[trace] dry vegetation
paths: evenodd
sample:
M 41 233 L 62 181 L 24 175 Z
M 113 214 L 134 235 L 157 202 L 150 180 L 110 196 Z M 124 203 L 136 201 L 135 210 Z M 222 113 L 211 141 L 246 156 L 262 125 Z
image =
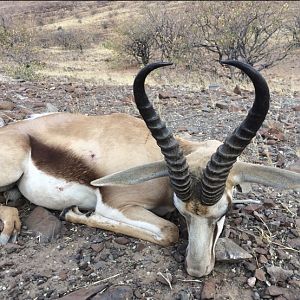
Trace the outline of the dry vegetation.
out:
M 37 1 L 17 2 L 1 2 L 2 32 L 4 27 L 15 35 L 22 36 L 23 40 L 17 39 L 8 47 L 2 36 L 0 43 L 4 50 L 0 60 L 11 63 L 7 69 L 9 75 L 32 79 L 34 75 L 67 78 L 74 78 L 108 84 L 130 84 L 139 65 L 158 60 L 171 60 L 176 66 L 170 78 L 176 83 L 184 82 L 199 89 L 205 87 L 212 81 L 221 80 L 219 75 L 225 75 L 217 61 L 228 58 L 244 60 L 260 69 L 268 68 L 263 72 L 274 75 L 274 86 L 279 91 L 287 87 L 295 90 L 299 89 L 299 77 L 297 73 L 299 50 L 299 3 L 242 2 L 237 6 L 236 2 L 226 2 L 226 10 L 223 2 L 213 5 L 209 2 L 146 2 L 72 1 L 59 2 L 55 1 L 41 2 Z M 287 70 L 292 65 L 296 70 Z M 11 57 L 14 52 L 19 54 Z M 290 61 L 291 65 L 285 63 Z M 22 57 L 22 61 L 17 57 Z

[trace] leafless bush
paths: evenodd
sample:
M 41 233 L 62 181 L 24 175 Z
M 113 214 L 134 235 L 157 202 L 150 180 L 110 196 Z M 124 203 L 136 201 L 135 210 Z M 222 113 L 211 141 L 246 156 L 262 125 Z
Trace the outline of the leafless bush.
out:
M 134 58 L 137 62 L 145 65 L 149 63 L 149 61 L 152 56 L 154 48 L 154 34 L 151 26 L 145 24 L 144 21 L 138 19 L 134 22 L 130 22 L 122 25 L 118 28 L 118 33 L 117 37 L 114 36 L 109 43 L 114 50 L 120 55 L 124 58 L 124 57 L 128 56 Z
M 292 49 L 294 44 L 292 35 L 285 25 L 287 21 L 286 16 L 288 6 L 281 2 L 267 2 L 245 1 L 237 2 L 231 1 L 207 2 L 189 2 L 184 3 L 181 8 L 174 8 L 164 3 L 155 8 L 149 6 L 141 17 L 120 25 L 119 38 L 114 41 L 119 43 L 117 50 L 133 57 L 139 62 L 146 64 L 152 59 L 171 60 L 189 68 L 202 67 L 204 58 L 209 54 L 209 60 L 219 61 L 223 59 L 232 59 L 244 61 L 260 70 L 271 67 L 286 57 Z
M 53 46 L 57 46 L 61 47 L 66 50 L 80 50 L 82 53 L 84 49 L 90 46 L 91 42 L 91 40 L 88 34 L 82 31 L 78 30 L 66 30 L 62 27 L 58 27 L 57 31 L 51 34 L 50 35 L 50 40 L 52 40 L 48 43 Z
M 273 66 L 287 56 L 291 50 L 293 45 L 292 38 L 284 25 L 286 20 L 285 13 L 288 8 L 286 4 L 279 3 L 250 1 L 246 2 L 221 1 L 212 3 L 198 3 L 198 9 L 193 9 L 191 14 L 194 28 L 190 37 L 192 47 L 197 48 L 204 48 L 208 51 L 216 55 L 217 60 L 228 59 L 242 60 L 257 68 L 259 70 Z M 201 14 L 193 13 L 201 8 Z
M 145 10 L 144 15 L 140 18 L 129 21 L 120 25 L 118 31 L 118 39 L 113 42 L 115 50 L 120 53 L 122 52 L 134 58 L 138 63 L 147 64 L 151 59 L 170 60 L 176 61 L 177 58 L 184 56 L 185 48 L 185 35 L 188 25 L 187 21 L 180 12 L 167 10 L 164 5 L 156 9 L 149 9 Z

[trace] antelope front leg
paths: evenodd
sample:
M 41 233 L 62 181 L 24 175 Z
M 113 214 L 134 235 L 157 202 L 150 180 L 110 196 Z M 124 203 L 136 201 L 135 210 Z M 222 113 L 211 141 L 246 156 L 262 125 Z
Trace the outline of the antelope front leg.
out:
M 14 242 L 15 242 L 19 233 L 21 228 L 21 224 L 18 212 L 18 211 L 15 207 L 0 206 L 0 218 L 2 221 L 4 226 L 2 231 L 0 235 L 0 245 L 4 245 L 8 243 L 9 241 Z
M 174 243 L 178 240 L 178 229 L 176 225 L 162 218 L 161 218 L 144 208 L 139 206 L 128 206 L 130 207 L 125 207 L 119 210 L 113 208 L 109 208 L 106 212 L 107 215 L 102 215 L 100 211 L 96 210 L 96 212 L 89 216 L 87 216 L 79 211 L 77 207 L 73 207 L 63 213 L 63 216 L 68 222 L 84 224 L 91 227 L 99 228 L 123 234 L 140 239 L 148 241 L 164 246 L 168 246 Z

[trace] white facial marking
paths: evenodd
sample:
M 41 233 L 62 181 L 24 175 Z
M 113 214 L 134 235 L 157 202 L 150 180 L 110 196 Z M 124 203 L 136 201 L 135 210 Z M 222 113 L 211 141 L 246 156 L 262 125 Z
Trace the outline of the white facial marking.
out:
M 34 164 L 30 156 L 24 173 L 18 185 L 21 192 L 29 201 L 37 205 L 56 210 L 60 210 L 75 205 L 85 209 L 92 209 L 96 207 L 97 196 L 94 188 L 74 182 L 68 182 L 64 179 L 56 178 L 38 169 Z
M 186 266 L 188 274 L 192 276 L 201 277 L 210 273 L 214 267 L 215 259 L 215 246 L 224 226 L 225 216 L 228 206 L 228 201 L 226 195 L 223 195 L 219 202 L 212 206 L 207 206 L 207 212 L 203 215 L 198 215 L 188 211 L 185 202 L 182 201 L 174 194 L 174 204 L 178 210 L 186 219 L 189 235 L 189 240 L 186 258 Z

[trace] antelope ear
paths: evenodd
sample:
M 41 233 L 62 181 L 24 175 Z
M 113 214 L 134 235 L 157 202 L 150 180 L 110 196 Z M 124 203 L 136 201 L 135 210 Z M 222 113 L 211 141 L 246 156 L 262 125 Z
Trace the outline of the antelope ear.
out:
M 126 170 L 111 174 L 95 180 L 90 183 L 91 185 L 100 187 L 107 186 L 122 186 L 138 184 L 153 179 L 168 176 L 168 170 L 165 161 L 156 162 L 131 168 Z
M 300 173 L 298 173 L 274 167 L 265 166 L 253 164 L 242 162 L 236 162 L 231 170 L 230 175 L 233 181 L 234 185 L 240 185 L 244 183 L 256 183 L 261 184 L 266 186 L 270 186 L 284 190 L 285 189 L 290 189 L 300 191 Z

